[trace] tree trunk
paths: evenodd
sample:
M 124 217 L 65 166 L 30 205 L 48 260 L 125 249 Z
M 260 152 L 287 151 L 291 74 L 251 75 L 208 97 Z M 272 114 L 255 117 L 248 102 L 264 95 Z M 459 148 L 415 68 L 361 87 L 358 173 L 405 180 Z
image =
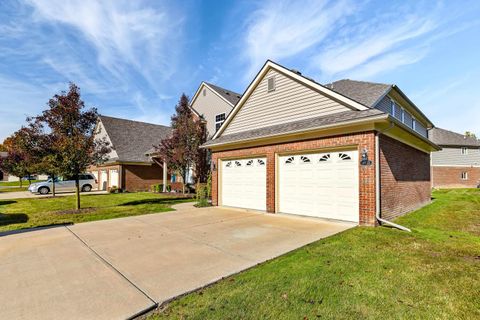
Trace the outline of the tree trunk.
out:
M 78 174 L 75 178 L 76 196 L 76 209 L 79 210 L 80 210 L 81 206 L 80 205 L 80 192 L 79 179 Z
M 52 195 L 54 198 L 56 194 L 55 179 L 55 175 L 53 175 L 51 176 L 52 180 Z
M 20 177 L 19 180 L 20 188 L 22 188 L 22 182 L 23 184 L 22 180 L 22 177 Z

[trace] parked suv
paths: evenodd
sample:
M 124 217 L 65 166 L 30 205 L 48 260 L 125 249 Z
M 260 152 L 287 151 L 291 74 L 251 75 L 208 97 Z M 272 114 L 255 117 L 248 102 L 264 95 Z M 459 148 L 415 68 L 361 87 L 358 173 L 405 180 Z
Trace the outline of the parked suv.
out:
M 55 177 L 55 192 L 71 192 L 76 190 L 75 185 L 75 181 L 73 178 L 69 178 Z M 92 190 L 98 188 L 97 181 L 92 174 L 80 174 L 79 177 L 80 190 L 83 192 L 88 192 Z M 33 183 L 29 186 L 28 190 L 33 193 L 47 194 L 51 192 L 53 184 L 51 178 L 44 182 Z

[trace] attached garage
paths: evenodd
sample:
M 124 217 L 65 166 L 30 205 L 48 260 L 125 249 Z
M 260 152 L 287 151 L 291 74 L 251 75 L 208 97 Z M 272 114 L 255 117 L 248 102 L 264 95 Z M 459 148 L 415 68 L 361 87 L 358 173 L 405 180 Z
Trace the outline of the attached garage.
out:
M 281 213 L 338 220 L 373 226 L 380 222 L 396 226 L 384 218 L 393 218 L 430 203 L 429 153 L 439 149 L 427 138 L 425 130 L 432 124 L 405 96 L 397 87 L 393 85 L 344 80 L 323 86 L 303 76 L 299 73 L 267 61 L 215 135 L 203 145 L 212 151 L 212 204 L 219 205 L 263 210 L 269 213 Z M 399 118 L 397 110 L 401 110 L 405 116 Z
M 278 212 L 358 222 L 359 218 L 358 150 L 338 151 L 290 155 L 278 156 Z
M 266 211 L 266 158 L 259 157 L 257 158 L 239 159 L 225 160 L 221 162 L 221 204 L 227 206 L 252 209 Z

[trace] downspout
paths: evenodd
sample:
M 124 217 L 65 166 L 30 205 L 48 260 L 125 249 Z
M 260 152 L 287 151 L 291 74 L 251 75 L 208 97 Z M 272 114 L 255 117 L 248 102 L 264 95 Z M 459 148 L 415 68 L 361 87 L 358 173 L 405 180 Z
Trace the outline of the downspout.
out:
M 379 164 L 380 158 L 379 135 L 393 128 L 395 125 L 392 121 L 389 127 L 381 131 L 377 131 L 375 134 L 375 177 L 376 181 L 375 185 L 376 203 L 376 219 L 383 224 L 386 224 L 404 231 L 412 232 L 410 229 L 392 222 L 384 219 L 380 217 L 380 162 Z

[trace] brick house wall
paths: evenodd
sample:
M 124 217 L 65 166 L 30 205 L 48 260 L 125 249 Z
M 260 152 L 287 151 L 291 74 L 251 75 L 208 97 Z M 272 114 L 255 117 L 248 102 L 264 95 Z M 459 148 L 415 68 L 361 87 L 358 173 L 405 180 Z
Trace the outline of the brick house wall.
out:
M 393 219 L 403 214 L 421 207 L 431 201 L 430 159 L 430 154 L 418 150 L 391 138 L 382 135 L 379 137 L 380 157 L 380 200 L 381 214 L 382 218 L 389 220 Z
M 434 188 L 476 188 L 480 183 L 480 167 L 460 167 L 438 166 L 432 166 L 432 184 Z M 461 179 L 462 172 L 466 172 L 468 177 L 467 181 Z
M 146 165 L 128 165 L 125 164 L 121 165 L 116 165 L 96 167 L 91 167 L 86 171 L 91 172 L 96 172 L 98 175 L 98 179 L 99 189 L 101 190 L 103 182 L 101 179 L 101 170 L 107 170 L 107 182 L 106 180 L 107 190 L 110 180 L 110 169 L 117 169 L 119 173 L 120 188 L 124 190 L 132 192 L 139 191 L 146 191 L 150 190 L 151 186 L 155 184 L 159 184 L 163 183 L 163 169 L 158 164 Z M 171 179 L 169 175 L 167 179 Z
M 218 169 L 220 166 L 220 160 L 224 158 L 237 157 L 248 157 L 265 156 L 267 159 L 266 195 L 267 201 L 267 212 L 271 213 L 275 213 L 275 157 L 276 153 L 303 151 L 327 148 L 334 148 L 344 146 L 357 146 L 359 153 L 365 148 L 369 151 L 369 158 L 373 160 L 375 147 L 375 135 L 373 131 L 342 135 L 325 138 L 264 146 L 233 150 L 214 152 L 212 154 L 212 160 L 216 165 L 217 169 L 212 174 L 212 201 L 214 205 L 218 205 Z M 359 213 L 360 211 L 359 222 L 362 225 L 376 225 L 375 212 L 375 166 L 372 162 L 370 166 L 360 167 L 359 172 L 359 183 L 360 193 L 359 198 L 360 204 Z
M 127 191 L 148 191 L 152 185 L 157 184 L 163 183 L 163 169 L 159 165 L 155 164 L 149 165 L 122 165 L 122 182 L 123 188 Z

